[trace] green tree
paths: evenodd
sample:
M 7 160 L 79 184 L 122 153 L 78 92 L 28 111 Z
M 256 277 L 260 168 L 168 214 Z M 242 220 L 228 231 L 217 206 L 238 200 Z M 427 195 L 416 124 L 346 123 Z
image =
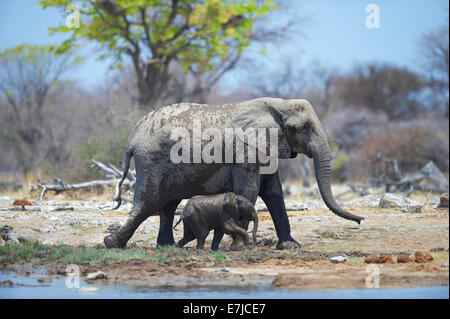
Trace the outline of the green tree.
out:
M 205 72 L 220 68 L 226 71 L 236 60 L 251 41 L 255 19 L 265 15 L 277 7 L 269 0 L 255 0 L 251 1 L 235 0 L 204 0 L 200 1 L 186 0 L 79 0 L 80 28 L 73 28 L 63 25 L 49 29 L 55 33 L 70 33 L 70 38 L 62 43 L 59 49 L 62 53 L 81 40 L 97 41 L 106 52 L 99 58 L 114 57 L 113 67 L 121 67 L 124 57 L 130 58 L 137 78 L 140 105 L 146 109 L 153 109 L 158 99 L 167 87 L 170 77 L 169 66 L 172 61 L 177 61 L 186 72 Z M 45 8 L 50 7 L 65 8 L 73 2 L 70 0 L 40 0 L 41 5 Z M 220 76 L 225 72 L 218 72 Z

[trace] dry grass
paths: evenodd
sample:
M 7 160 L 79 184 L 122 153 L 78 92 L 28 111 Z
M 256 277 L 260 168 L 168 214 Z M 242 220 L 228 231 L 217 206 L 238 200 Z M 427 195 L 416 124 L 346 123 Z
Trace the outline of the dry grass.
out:
M 18 190 L 0 190 L 0 196 L 6 196 L 17 199 L 35 200 L 39 200 L 39 191 L 32 192 L 30 186 L 31 184 L 38 185 L 38 179 L 42 181 L 52 183 L 52 177 L 45 175 L 39 170 L 38 170 L 26 175 L 19 175 L 19 182 L 23 184 L 25 188 Z M 111 186 L 102 190 L 94 188 L 89 191 L 81 190 L 64 192 L 57 195 L 52 191 L 47 191 L 44 199 L 47 200 L 102 200 L 110 201 L 114 196 L 114 190 Z M 15 179 L 11 176 L 7 181 L 11 182 Z

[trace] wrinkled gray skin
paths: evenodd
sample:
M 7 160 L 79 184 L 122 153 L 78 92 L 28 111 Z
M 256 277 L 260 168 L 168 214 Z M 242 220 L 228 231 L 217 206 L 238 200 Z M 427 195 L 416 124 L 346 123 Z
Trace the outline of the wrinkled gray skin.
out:
M 212 250 L 217 250 L 224 234 L 243 237 L 245 245 L 249 245 L 250 238 L 246 230 L 239 226 L 243 222 L 248 225 L 249 220 L 254 222 L 252 234 L 254 243 L 256 243 L 256 233 L 258 225 L 258 219 L 256 211 L 253 204 L 247 198 L 228 192 L 223 194 L 204 196 L 197 196 L 190 199 L 187 203 L 179 219 L 173 228 L 175 228 L 182 220 L 184 227 L 184 236 L 177 244 L 178 247 L 182 247 L 187 243 L 197 238 L 197 249 L 203 249 L 205 241 L 210 231 L 214 229 L 214 235 L 211 247 Z
M 125 157 L 125 167 L 122 178 L 117 187 L 115 201 L 120 205 L 120 187 L 127 174 L 131 156 L 135 158 L 136 174 L 136 182 L 133 203 L 133 209 L 126 223 L 116 232 L 105 237 L 104 241 L 107 247 L 124 247 L 140 224 L 151 215 L 160 213 L 160 224 L 157 245 L 174 245 L 172 228 L 174 213 L 181 200 L 198 195 L 207 195 L 220 194 L 229 191 L 245 197 L 254 204 L 258 196 L 264 201 L 272 217 L 278 238 L 277 249 L 301 246 L 291 237 L 289 222 L 285 207 L 282 189 L 278 173 L 261 175 L 259 169 L 262 163 L 173 163 L 170 158 L 170 149 L 179 139 L 171 139 L 171 131 L 177 127 L 182 127 L 190 130 L 192 139 L 193 119 L 200 121 L 203 130 L 208 127 L 219 128 L 224 136 L 224 129 L 228 127 L 252 128 L 277 128 L 279 138 L 279 158 L 293 158 L 302 153 L 313 159 L 318 186 L 323 199 L 328 208 L 339 216 L 359 223 L 362 218 L 351 214 L 340 208 L 333 197 L 331 189 L 330 160 L 330 151 L 324 131 L 310 103 L 301 99 L 286 100 L 274 98 L 262 98 L 237 103 L 221 105 L 209 105 L 182 103 L 164 107 L 149 113 L 136 124 L 130 136 Z M 203 147 L 208 141 L 202 141 Z

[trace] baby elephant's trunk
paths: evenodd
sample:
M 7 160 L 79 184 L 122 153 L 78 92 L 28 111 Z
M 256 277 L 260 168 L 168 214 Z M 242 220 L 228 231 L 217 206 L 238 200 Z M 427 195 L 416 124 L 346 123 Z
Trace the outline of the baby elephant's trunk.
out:
M 255 208 L 253 206 L 253 232 L 252 230 L 254 244 L 256 245 L 256 234 L 258 226 L 258 218 L 257 213 Z

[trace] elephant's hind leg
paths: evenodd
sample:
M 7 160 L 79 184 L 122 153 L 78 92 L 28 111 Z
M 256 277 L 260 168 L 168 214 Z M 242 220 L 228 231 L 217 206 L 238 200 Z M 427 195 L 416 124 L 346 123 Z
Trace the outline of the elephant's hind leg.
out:
M 195 239 L 195 237 L 191 230 L 190 229 L 190 225 L 189 227 L 188 222 L 184 221 L 183 226 L 183 238 L 179 241 L 177 242 L 176 246 L 178 247 L 182 247 L 191 241 Z
M 125 224 L 115 233 L 110 234 L 104 238 L 104 242 L 107 248 L 124 248 L 129 240 L 132 236 L 141 223 L 145 221 L 150 215 L 156 211 L 153 207 L 153 205 L 147 204 L 146 205 L 142 204 L 134 204 L 133 209 Z
M 213 250 L 217 250 L 222 239 L 224 235 L 224 233 L 221 229 L 217 228 L 214 231 L 213 241 L 212 242 L 211 249 Z

